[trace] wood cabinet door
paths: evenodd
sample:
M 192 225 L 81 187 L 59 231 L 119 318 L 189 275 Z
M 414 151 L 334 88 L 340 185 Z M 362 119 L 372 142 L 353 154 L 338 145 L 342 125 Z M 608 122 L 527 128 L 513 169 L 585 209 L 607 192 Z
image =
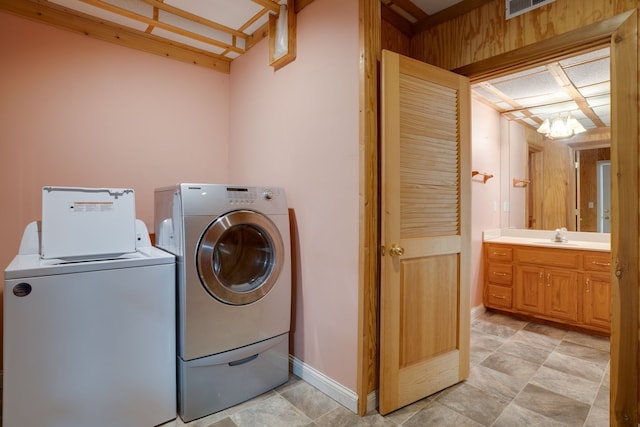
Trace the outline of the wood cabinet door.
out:
M 611 289 L 610 276 L 607 274 L 585 273 L 583 277 L 583 321 L 587 324 L 605 329 L 610 331 L 611 315 Z
M 515 305 L 516 309 L 538 314 L 544 314 L 545 310 L 545 292 L 544 269 L 539 267 L 531 266 L 517 266 L 517 277 L 515 287 L 515 295 L 516 293 Z
M 578 306 L 577 299 L 578 295 L 577 290 L 577 272 L 573 271 L 552 269 L 545 269 L 545 314 L 559 319 L 568 320 L 573 322 L 577 322 Z

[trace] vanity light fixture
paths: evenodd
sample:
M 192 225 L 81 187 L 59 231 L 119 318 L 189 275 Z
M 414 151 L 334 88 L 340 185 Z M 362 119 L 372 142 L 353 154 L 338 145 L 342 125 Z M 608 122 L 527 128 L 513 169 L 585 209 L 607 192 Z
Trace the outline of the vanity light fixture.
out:
M 543 134 L 548 138 L 553 139 L 570 137 L 576 134 L 587 131 L 572 115 L 570 111 L 567 115 L 566 120 L 563 120 L 560 113 L 559 115 L 551 121 L 547 117 L 536 131 Z

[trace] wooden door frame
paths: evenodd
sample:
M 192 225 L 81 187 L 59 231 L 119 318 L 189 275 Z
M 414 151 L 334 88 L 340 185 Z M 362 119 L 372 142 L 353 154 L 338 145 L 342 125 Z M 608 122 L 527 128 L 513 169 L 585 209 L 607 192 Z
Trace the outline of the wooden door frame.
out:
M 358 320 L 358 363 L 357 376 L 358 414 L 363 415 L 375 406 L 375 392 L 378 386 L 379 302 L 380 267 L 379 262 L 379 181 L 378 87 L 381 46 L 381 9 L 379 0 L 359 0 L 360 26 L 360 229 Z M 638 425 L 638 325 L 638 289 L 640 244 L 638 240 L 638 213 L 640 193 L 638 183 L 638 85 L 637 80 L 633 85 L 635 92 L 633 97 L 636 107 L 632 115 L 632 126 L 617 126 L 612 133 L 612 174 L 616 174 L 611 204 L 619 219 L 611 230 L 611 251 L 615 270 L 612 275 L 612 291 L 616 300 L 612 309 L 611 368 L 611 425 Z M 638 24 L 637 9 L 629 11 L 570 32 L 453 70 L 474 80 L 484 79 L 507 70 L 523 69 L 552 58 L 571 56 L 586 49 L 611 43 L 632 43 L 637 54 L 638 40 Z M 631 326 L 625 336 L 621 335 L 619 326 L 623 320 Z M 612 116 L 612 123 L 619 123 L 630 112 L 618 111 L 620 117 Z M 638 76 L 638 58 L 636 54 L 630 66 Z M 619 193 L 623 179 L 628 190 L 622 200 Z M 611 40 L 619 30 L 629 35 Z

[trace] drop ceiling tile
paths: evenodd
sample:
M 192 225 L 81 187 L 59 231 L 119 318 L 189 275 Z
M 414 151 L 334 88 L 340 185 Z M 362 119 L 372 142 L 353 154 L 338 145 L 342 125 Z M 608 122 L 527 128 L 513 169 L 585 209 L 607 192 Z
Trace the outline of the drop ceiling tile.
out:
M 149 25 L 138 20 L 125 17 L 119 14 L 113 13 L 77 0 L 50 0 L 52 2 L 70 9 L 96 17 L 100 19 L 140 31 L 145 31 Z
M 533 74 L 542 73 L 547 72 L 546 67 L 542 66 L 538 66 L 533 68 L 517 72 L 500 77 L 493 79 L 489 81 L 491 84 L 495 84 L 499 82 L 503 82 L 517 79 L 526 76 Z
M 602 96 L 598 96 L 587 98 L 587 102 L 590 107 L 610 106 L 610 97 L 607 95 L 600 95 Z
M 239 29 L 242 26 L 252 17 L 260 12 L 264 8 L 255 2 L 240 1 L 218 0 L 166 0 L 165 3 L 202 17 L 214 22 L 218 22 L 235 29 Z
M 563 91 L 537 96 L 516 99 L 517 102 L 524 107 L 528 108 L 568 101 L 571 101 L 572 99 L 568 94 Z
M 607 126 L 611 126 L 611 118 L 610 107 L 611 106 L 608 105 L 604 106 L 600 106 L 592 107 L 592 109 Z
M 610 56 L 610 47 L 605 48 L 590 52 L 560 61 L 558 62 L 564 67 L 565 67 L 591 61 L 596 59 L 607 58 Z
M 536 96 L 553 94 L 559 91 L 558 85 L 555 79 L 547 72 L 533 74 L 516 79 L 501 82 L 494 84 L 496 88 L 509 97 L 513 99 L 526 98 Z
M 190 32 L 199 35 L 230 45 L 232 44 L 232 38 L 231 34 L 218 30 L 202 24 L 200 24 L 165 11 L 159 10 L 158 20 L 161 22 Z
M 610 96 L 611 86 L 609 81 L 597 84 L 580 88 L 579 91 L 583 97 L 587 98 L 592 96 L 596 96 L 603 95 Z
M 198 41 L 191 38 L 180 35 L 170 31 L 164 30 L 160 28 L 153 28 L 152 34 L 166 39 L 171 40 L 209 52 L 217 54 L 222 54 L 224 49 L 213 45 L 208 43 Z
M 246 34 L 250 35 L 254 33 L 259 29 L 265 24 L 268 22 L 268 15 L 270 14 L 265 14 L 258 19 L 253 23 L 247 27 L 244 31 Z
M 151 19 L 153 18 L 153 8 L 151 5 L 139 0 L 103 0 L 104 2 L 128 11 L 145 17 Z
M 601 60 L 595 61 L 588 63 L 565 68 L 565 72 L 574 84 L 575 86 L 579 88 L 604 82 L 610 80 L 610 64 L 609 57 Z
M 532 119 L 530 118 L 526 118 L 521 120 L 521 122 L 523 122 L 531 126 L 536 128 L 540 126 L 541 125 Z
M 572 101 L 550 105 L 546 105 L 533 108 L 529 109 L 531 113 L 539 116 L 543 119 L 548 118 L 552 118 L 561 113 L 563 114 L 567 112 L 572 111 L 578 110 L 578 107 L 576 103 Z
M 498 103 L 502 101 L 501 98 L 496 95 L 492 92 L 478 85 L 474 85 L 471 89 L 478 95 L 492 103 Z

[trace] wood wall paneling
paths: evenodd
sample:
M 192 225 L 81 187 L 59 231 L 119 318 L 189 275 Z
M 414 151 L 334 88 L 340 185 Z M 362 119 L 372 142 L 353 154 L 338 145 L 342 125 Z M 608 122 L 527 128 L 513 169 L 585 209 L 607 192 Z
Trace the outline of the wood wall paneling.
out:
M 381 23 L 381 47 L 384 49 L 399 53 L 406 56 L 410 56 L 411 52 L 411 40 L 404 32 L 397 29 L 392 23 L 387 20 L 383 19 Z
M 412 40 L 412 56 L 425 62 L 447 69 L 452 70 L 487 59 L 581 28 L 598 23 L 608 18 L 636 8 L 638 4 L 638 0 L 586 0 L 578 2 L 574 0 L 559 0 L 509 20 L 505 20 L 505 0 L 493 0 L 464 14 L 415 35 Z

